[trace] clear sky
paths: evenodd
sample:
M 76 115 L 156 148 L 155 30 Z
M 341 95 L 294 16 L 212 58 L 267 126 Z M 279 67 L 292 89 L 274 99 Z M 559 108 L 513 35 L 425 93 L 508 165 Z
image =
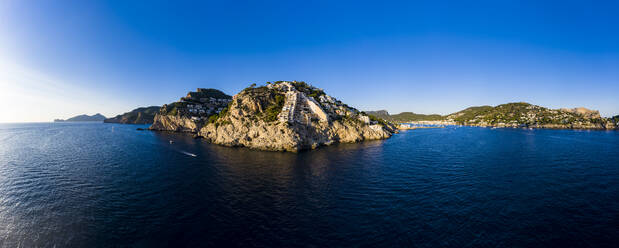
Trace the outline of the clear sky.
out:
M 600 110 L 603 116 L 619 115 L 619 1 L 349 1 L 199 1 L 191 2 L 165 1 L 36 1 L 2 0 L 0 4 L 0 122 L 45 121 L 77 115 L 98 113 L 113 116 L 141 106 L 160 105 L 177 100 L 188 91 L 200 87 L 218 88 L 231 95 L 253 83 L 281 80 L 306 81 L 349 104 L 363 110 L 386 109 L 392 113 L 405 111 L 446 114 L 474 105 L 495 105 L 508 102 L 522 101 L 553 108 L 582 106 Z

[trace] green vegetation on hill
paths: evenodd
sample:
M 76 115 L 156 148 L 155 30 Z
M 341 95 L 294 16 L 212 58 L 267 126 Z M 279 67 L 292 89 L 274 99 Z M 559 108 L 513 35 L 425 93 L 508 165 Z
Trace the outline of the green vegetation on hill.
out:
M 389 125 L 385 119 L 383 118 L 381 118 L 371 114 L 368 114 L 366 113 L 368 116 L 370 120 L 371 121 L 375 121 L 384 126 L 389 126 Z
M 458 122 L 462 122 L 475 118 L 476 116 L 492 110 L 494 108 L 490 106 L 478 106 L 474 107 L 470 107 L 461 111 L 455 113 L 448 116 L 455 116 L 454 121 Z
M 393 115 L 391 115 L 392 120 L 398 122 L 417 121 L 435 121 L 442 120 L 444 117 L 440 115 L 436 114 L 424 115 L 426 114 L 418 114 L 410 112 L 404 112 L 399 114 Z
M 133 124 L 152 124 L 155 116 L 159 111 L 161 107 L 157 106 L 151 106 L 149 107 L 142 107 L 138 108 L 126 113 L 104 120 L 105 123 L 112 123 Z
M 305 93 L 307 96 L 312 97 L 316 99 L 322 95 L 326 95 L 324 91 L 302 81 L 298 82 L 294 81 L 290 83 L 298 90 Z
M 184 102 L 172 102 L 174 103 L 167 104 L 162 107 L 161 112 L 163 114 L 175 116 L 179 114 L 179 109 L 185 109 L 187 104 Z
M 278 119 L 278 115 L 279 115 L 285 102 L 285 97 L 281 94 L 276 94 L 274 99 L 271 104 L 267 107 L 265 111 L 264 116 L 265 121 L 270 122 L 276 121 Z
M 376 111 L 365 111 L 363 112 L 369 115 L 371 115 L 370 114 L 380 118 L 387 119 L 388 119 L 390 115 L 387 110 L 378 110 Z
M 599 124 L 605 121 L 601 118 L 590 118 L 578 113 L 571 112 L 562 110 L 550 109 L 522 102 L 502 104 L 495 107 L 488 106 L 474 107 L 468 108 L 450 115 L 446 119 L 457 123 L 466 125 L 470 124 L 479 125 L 505 125 L 509 126 L 530 125 L 564 125 L 579 124 L 588 125 Z
M 395 115 L 391 115 L 385 110 L 381 110 L 377 111 L 366 111 L 366 113 L 385 120 L 393 122 L 398 122 L 403 123 L 401 122 L 418 121 L 437 121 L 445 119 L 443 116 L 436 114 L 424 115 L 426 114 L 418 114 L 411 112 L 403 112 Z
M 270 88 L 266 86 L 262 86 L 258 87 L 254 84 L 249 87 L 244 89 L 240 94 L 246 94 L 252 98 L 257 100 L 260 106 L 259 110 L 263 110 L 257 113 L 257 117 L 267 122 L 272 122 L 277 120 L 278 116 L 282 109 L 284 105 L 285 101 L 285 95 L 281 92 L 275 89 Z
M 551 109 L 523 102 L 517 102 L 491 106 L 480 106 L 470 107 L 461 111 L 446 116 L 434 115 L 422 115 L 409 112 L 406 112 L 395 115 L 391 115 L 385 110 L 366 112 L 377 117 L 394 122 L 421 121 L 442 121 L 465 125 L 493 126 L 512 127 L 528 126 L 541 127 L 564 128 L 614 128 L 619 122 L 619 116 L 608 118 L 601 118 L 598 111 L 590 110 L 585 108 L 563 109 Z
M 192 99 L 198 100 L 202 98 L 210 98 L 210 97 L 218 99 L 231 99 L 232 97 L 219 90 L 210 88 L 199 88 L 198 87 L 197 92 L 190 92 L 189 91 L 188 96 Z

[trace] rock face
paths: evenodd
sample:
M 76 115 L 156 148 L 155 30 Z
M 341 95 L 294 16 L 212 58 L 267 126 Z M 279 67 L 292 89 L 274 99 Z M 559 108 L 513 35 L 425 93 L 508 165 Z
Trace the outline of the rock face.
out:
M 327 95 L 321 90 L 302 82 L 290 82 L 281 81 L 258 87 L 248 87 L 233 97 L 228 106 L 217 113 L 211 114 L 206 123 L 194 120 L 192 115 L 174 116 L 156 117 L 152 129 L 160 130 L 164 127 L 169 130 L 191 131 L 196 130 L 198 135 L 213 143 L 228 146 L 240 146 L 263 150 L 297 152 L 339 142 L 357 142 L 365 140 L 387 139 L 396 131 L 393 126 L 381 120 L 373 120 L 367 115 Z M 195 125 L 186 121 L 194 121 Z
M 185 132 L 189 132 L 196 133 L 202 125 L 201 126 L 201 122 L 186 116 L 177 115 L 157 114 L 154 119 L 153 124 L 148 128 L 152 130 L 164 131 Z
M 115 117 L 103 120 L 105 123 L 109 123 L 132 124 L 152 124 L 154 120 L 155 115 L 159 112 L 160 106 L 152 106 L 150 107 L 144 107 L 138 108 L 124 114 L 115 116 Z

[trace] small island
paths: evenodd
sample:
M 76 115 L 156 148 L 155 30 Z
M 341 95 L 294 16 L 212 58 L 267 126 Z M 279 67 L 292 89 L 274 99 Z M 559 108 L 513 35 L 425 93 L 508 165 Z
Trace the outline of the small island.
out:
M 151 130 L 186 132 L 194 133 L 199 137 L 215 144 L 244 147 L 261 150 L 298 152 L 336 143 L 346 143 L 389 138 L 396 130 L 395 126 L 385 121 L 362 112 L 328 95 L 322 90 L 303 82 L 291 81 L 278 81 L 261 86 L 252 85 L 231 97 L 216 89 L 199 89 L 195 92 L 190 92 L 178 102 L 164 105 L 155 117 Z

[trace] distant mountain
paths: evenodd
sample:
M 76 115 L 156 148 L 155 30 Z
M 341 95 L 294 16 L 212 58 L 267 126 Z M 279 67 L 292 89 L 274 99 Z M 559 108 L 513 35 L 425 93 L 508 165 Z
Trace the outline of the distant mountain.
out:
M 65 120 L 61 119 L 55 119 L 54 122 L 101 122 L 107 118 L 99 113 L 96 114 L 91 116 L 87 115 L 79 115 Z
M 443 116 L 436 114 L 424 115 L 426 114 L 418 114 L 411 112 L 403 112 L 395 115 L 391 115 L 385 110 L 380 110 L 376 111 L 365 111 L 365 113 L 387 120 L 393 122 L 400 122 L 423 121 L 434 121 L 443 120 L 444 118 Z
M 376 111 L 364 111 L 366 114 L 375 116 L 376 117 L 383 118 L 381 119 L 389 120 L 390 116 L 390 115 L 387 110 L 378 110 Z
M 152 124 L 155 116 L 159 111 L 161 107 L 159 106 L 151 106 L 149 107 L 142 107 L 138 108 L 126 113 L 104 120 L 105 123 L 111 123 L 132 124 Z

